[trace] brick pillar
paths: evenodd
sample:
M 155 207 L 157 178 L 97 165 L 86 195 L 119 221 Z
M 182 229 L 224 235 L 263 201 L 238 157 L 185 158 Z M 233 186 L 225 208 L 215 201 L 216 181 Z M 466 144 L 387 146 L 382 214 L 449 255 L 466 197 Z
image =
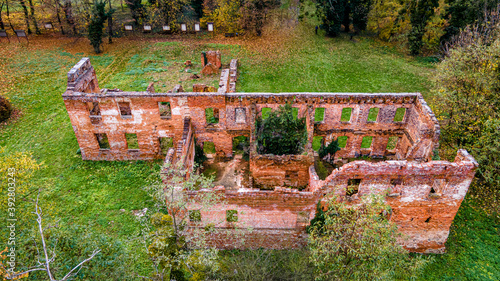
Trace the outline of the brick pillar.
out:
M 389 136 L 379 135 L 381 136 L 374 136 L 372 145 L 372 149 L 371 156 L 379 157 L 383 157 L 385 154 L 386 149 L 388 141 L 389 141 Z
M 90 63 L 90 58 L 82 58 L 68 73 L 67 91 L 81 92 L 90 93 L 99 93 L 100 91 L 97 78 L 94 69 Z
M 312 151 L 312 145 L 314 134 L 314 110 L 311 105 L 306 108 L 305 116 L 306 120 L 306 131 L 307 129 L 308 137 L 307 142 L 305 147 L 306 151 Z

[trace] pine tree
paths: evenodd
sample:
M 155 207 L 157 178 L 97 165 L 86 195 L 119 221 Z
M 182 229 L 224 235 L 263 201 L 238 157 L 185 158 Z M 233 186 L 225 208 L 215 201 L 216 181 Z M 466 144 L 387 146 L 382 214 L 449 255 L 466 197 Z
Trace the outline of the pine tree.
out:
M 108 18 L 113 14 L 114 10 L 110 9 L 107 13 L 105 10 L 106 2 L 97 0 L 94 4 L 92 12 L 88 29 L 88 37 L 92 46 L 93 46 L 96 53 L 101 53 L 100 46 L 102 44 L 102 40 L 104 24 Z
M 335 37 L 338 36 L 341 30 L 341 25 L 344 20 L 345 7 L 348 3 L 346 2 L 349 0 L 320 0 L 317 2 L 318 6 L 318 11 L 322 11 L 323 23 L 325 30 L 326 28 L 327 35 Z

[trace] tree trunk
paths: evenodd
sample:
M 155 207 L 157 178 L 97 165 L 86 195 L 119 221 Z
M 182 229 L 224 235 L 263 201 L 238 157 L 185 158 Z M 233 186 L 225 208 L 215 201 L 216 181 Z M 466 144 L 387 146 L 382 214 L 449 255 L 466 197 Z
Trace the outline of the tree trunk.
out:
M 33 0 L 29 0 L 29 1 L 31 16 L 32 21 L 35 28 L 35 33 L 38 35 L 42 34 L 41 33 L 40 29 L 39 29 L 35 15 L 35 11 L 33 3 Z
M 109 36 L 108 39 L 109 44 L 113 43 L 112 42 L 112 32 L 113 34 L 112 27 L 112 15 L 110 14 L 108 18 L 108 32 Z M 111 0 L 109 0 L 109 11 L 111 12 L 112 9 L 111 4 Z
M 0 29 L 5 29 L 4 23 L 2 19 L 2 13 L 3 7 L 5 3 L 6 2 L 2 2 L 0 6 Z
M 20 3 L 23 9 L 25 17 L 26 27 L 27 25 L 27 30 L 28 34 L 32 34 L 32 32 L 30 26 L 29 19 L 29 15 L 27 7 L 25 3 L 25 0 L 19 0 Z
M 64 10 L 65 10 L 66 19 L 67 23 L 71 26 L 73 30 L 73 34 L 75 35 L 77 34 L 76 27 L 76 26 L 72 12 L 72 7 L 71 0 L 69 0 L 65 2 Z
M 60 4 L 59 0 L 56 0 L 56 12 L 57 18 L 61 31 L 62 35 L 65 35 L 64 29 L 61 21 L 60 12 L 59 14 L 60 10 Z
M 4 3 L 6 3 L 6 9 L 7 19 L 9 23 L 10 28 L 11 26 L 12 31 L 14 31 L 14 28 L 11 22 L 9 9 L 8 0 Z

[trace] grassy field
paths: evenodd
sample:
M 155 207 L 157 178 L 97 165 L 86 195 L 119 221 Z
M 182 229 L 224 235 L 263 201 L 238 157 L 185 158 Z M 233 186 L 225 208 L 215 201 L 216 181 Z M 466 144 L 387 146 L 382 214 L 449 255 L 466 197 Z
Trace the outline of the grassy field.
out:
M 423 96 L 428 96 L 429 84 L 428 77 L 432 75 L 433 65 L 404 56 L 368 38 L 357 38 L 355 42 L 344 38 L 331 39 L 313 35 L 313 30 L 300 30 L 287 36 L 270 36 L 253 40 L 237 39 L 214 39 L 184 40 L 169 42 L 164 39 L 130 40 L 124 38 L 116 39 L 114 44 L 104 46 L 105 54 L 93 55 L 86 39 L 41 37 L 32 40 L 29 47 L 21 46 L 16 42 L 0 47 L 0 95 L 7 96 L 21 114 L 19 118 L 0 128 L 0 147 L 4 148 L 4 156 L 20 151 L 29 153 L 45 167 L 35 173 L 32 184 L 34 188 L 42 188 L 41 201 L 50 211 L 47 216 L 61 219 L 60 224 L 63 229 L 75 225 L 85 227 L 112 240 L 123 242 L 123 250 L 128 257 L 129 271 L 144 274 L 149 271 L 148 262 L 136 238 L 141 228 L 131 211 L 149 207 L 148 194 L 141 188 L 158 180 L 160 161 L 98 162 L 83 161 L 77 153 L 78 145 L 61 96 L 66 86 L 66 72 L 84 56 L 90 57 L 102 88 L 119 88 L 123 90 L 144 91 L 150 81 L 155 81 L 156 91 L 167 91 L 180 82 L 186 91 L 191 91 L 192 84 L 200 82 L 216 86 L 219 77 L 208 77 L 197 81 L 189 78 L 200 71 L 200 51 L 221 49 L 223 64 L 228 64 L 231 58 L 240 58 L 240 73 L 237 90 L 247 92 L 327 92 L 422 92 Z M 465 203 L 457 216 L 450 237 L 447 254 L 437 256 L 426 272 L 425 280 L 500 280 L 499 223 L 470 203 Z M 94 281 L 90 272 L 83 270 L 78 278 Z M 190 60 L 195 64 L 187 72 L 184 66 L 185 60 Z M 2 185 L 2 196 L 7 192 Z M 33 191 L 28 197 L 36 196 Z M 316 139 L 315 148 L 320 143 Z

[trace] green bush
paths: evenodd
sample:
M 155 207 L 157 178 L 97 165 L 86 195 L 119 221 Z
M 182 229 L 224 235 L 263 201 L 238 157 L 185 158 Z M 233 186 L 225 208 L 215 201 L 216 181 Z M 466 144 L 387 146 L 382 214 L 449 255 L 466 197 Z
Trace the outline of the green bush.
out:
M 388 221 L 387 216 L 380 215 L 391 211 L 390 207 L 385 204 L 382 197 L 364 197 L 355 207 L 334 197 L 325 204 L 329 207 L 324 213 L 318 205 L 318 213 L 308 229 L 309 237 L 310 260 L 316 272 L 315 280 L 412 280 L 420 275 L 428 260 L 420 256 L 411 257 L 408 251 L 397 243 L 398 233 L 396 225 Z
M 301 153 L 307 141 L 307 133 L 305 121 L 305 118 L 296 118 L 293 112 L 293 108 L 289 103 L 284 106 L 280 106 L 278 110 L 270 112 L 266 119 L 258 118 L 256 124 L 257 131 L 258 153 L 263 154 L 288 155 L 295 155 Z
M 107 12 L 105 10 L 106 2 L 102 1 L 95 1 L 92 11 L 92 14 L 90 18 L 90 22 L 88 28 L 88 38 L 96 53 L 101 53 L 100 46 L 102 43 L 103 30 L 105 21 L 110 17 L 111 17 L 114 11 L 115 10 L 111 9 Z
M 203 147 L 200 145 L 196 144 L 195 147 L 195 155 L 194 159 L 195 163 L 200 168 L 207 159 L 206 155 L 205 155 Z
M 323 159 L 325 156 L 330 155 L 330 159 L 333 159 L 335 155 L 336 152 L 340 150 L 340 148 L 337 140 L 334 140 L 326 147 L 322 144 L 318 152 L 321 159 Z
M 256 249 L 242 251 L 238 250 L 226 251 L 222 251 L 219 255 L 221 269 L 209 280 L 232 280 L 236 281 L 265 280 L 278 280 L 282 281 L 289 280 L 314 280 L 315 278 L 312 265 L 309 261 L 309 253 L 307 249 L 293 250 L 278 250 Z
M 5 98 L 1 96 L 0 97 L 0 122 L 7 120 L 11 115 L 12 111 L 12 107 L 8 100 Z

